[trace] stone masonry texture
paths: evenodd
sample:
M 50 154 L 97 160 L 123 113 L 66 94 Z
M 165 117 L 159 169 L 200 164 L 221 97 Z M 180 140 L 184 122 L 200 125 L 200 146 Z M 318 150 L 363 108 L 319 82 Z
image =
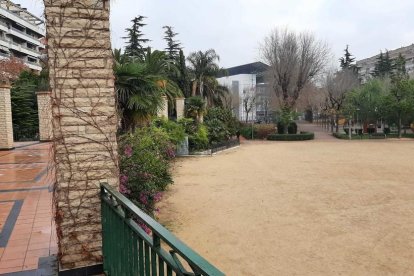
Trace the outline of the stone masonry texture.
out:
M 11 105 L 10 86 L 6 84 L 0 84 L 0 149 L 13 149 L 13 131 L 12 118 Z
M 47 91 L 44 91 L 40 92 L 36 92 L 38 105 L 39 127 L 39 135 L 40 141 L 50 141 L 52 138 L 52 115 L 51 96 L 51 92 Z
M 185 98 L 176 98 L 176 105 L 177 119 L 179 119 L 184 118 L 185 114 Z
M 58 256 L 60 269 L 64 270 L 94 265 L 102 262 L 102 242 L 99 187 L 100 183 L 106 182 L 115 187 L 118 187 L 118 166 L 116 133 L 118 120 L 116 111 L 109 22 L 109 1 L 103 0 L 45 0 L 45 16 L 46 20 L 50 76 L 53 132 L 54 156 L 56 183 L 54 190 L 55 213 L 58 241 Z

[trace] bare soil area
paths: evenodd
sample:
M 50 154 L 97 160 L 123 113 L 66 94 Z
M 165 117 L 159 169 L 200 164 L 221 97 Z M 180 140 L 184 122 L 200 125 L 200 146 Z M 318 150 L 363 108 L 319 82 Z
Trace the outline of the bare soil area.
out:
M 175 180 L 161 205 L 160 221 L 170 229 L 181 239 L 228 275 L 414 275 L 414 141 L 355 141 L 333 140 L 321 140 L 301 142 L 244 142 L 241 147 L 210 157 L 202 157 L 181 159 L 176 163 Z

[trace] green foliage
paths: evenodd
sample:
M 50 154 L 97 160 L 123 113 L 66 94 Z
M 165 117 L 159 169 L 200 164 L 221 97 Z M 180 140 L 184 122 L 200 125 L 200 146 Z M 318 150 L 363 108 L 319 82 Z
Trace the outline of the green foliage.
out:
M 143 35 L 142 29 L 146 24 L 142 22 L 146 17 L 142 16 L 138 16 L 131 20 L 132 24 L 131 28 L 126 28 L 127 36 L 123 38 L 127 40 L 125 48 L 125 55 L 131 57 L 136 58 L 139 60 L 143 60 L 146 54 L 146 47 L 143 46 L 150 40 L 144 38 L 144 33 Z
M 171 102 L 177 97 L 182 96 L 181 90 L 173 81 L 169 80 L 168 76 L 172 71 L 177 70 L 174 64 L 169 60 L 164 52 L 158 51 L 151 52 L 150 49 L 142 62 L 140 61 L 126 57 L 117 51 L 114 51 L 114 56 L 117 60 L 114 64 L 115 83 L 119 109 L 122 113 L 123 130 L 132 130 L 135 126 L 145 124 L 155 115 L 162 105 L 162 96 L 166 95 Z
M 282 107 L 281 111 L 277 120 L 277 125 L 278 133 L 283 134 L 281 133 L 288 134 L 289 132 L 289 126 L 291 126 L 291 131 L 292 133 L 292 128 L 291 124 L 295 121 L 294 120 L 297 116 L 296 112 L 291 110 L 289 107 L 285 106 L 283 107 Z
M 399 81 L 406 80 L 410 77 L 409 76 L 406 70 L 406 60 L 404 56 L 400 53 L 398 57 L 394 60 L 394 72 L 392 81 L 394 82 L 394 83 Z
M 205 102 L 203 98 L 199 96 L 194 96 L 187 99 L 185 108 L 186 112 L 186 117 L 189 117 L 194 119 L 198 122 L 200 118 L 205 112 Z
M 393 60 L 390 58 L 388 50 L 384 55 L 381 50 L 379 57 L 378 55 L 377 61 L 375 65 L 374 71 L 371 75 L 375 77 L 378 78 L 392 77 L 393 75 L 394 65 Z
M 342 70 L 350 69 L 357 73 L 358 69 L 355 63 L 355 59 L 349 51 L 349 45 L 347 45 L 344 51 L 345 52 L 344 57 L 341 57 L 340 60 L 340 66 Z
M 179 77 L 176 81 L 178 85 L 182 91 L 185 97 L 187 97 L 187 98 L 191 96 L 190 85 L 190 80 L 186 64 L 186 59 L 183 50 L 179 50 L 179 59 L 178 66 L 180 73 Z
M 208 109 L 204 122 L 208 130 L 208 135 L 210 144 L 214 144 L 229 140 L 233 136 L 235 135 L 238 129 L 238 122 L 232 113 L 231 110 L 218 107 Z
M 165 190 L 167 186 L 173 182 L 170 170 L 170 163 L 174 156 L 174 145 L 170 142 L 168 134 L 163 129 L 152 126 L 137 129 L 133 134 L 128 133 L 120 137 L 119 142 L 120 170 L 120 191 L 135 203 L 139 207 L 152 216 L 155 209 L 155 204 L 161 197 L 160 192 Z
M 189 141 L 189 145 L 190 151 L 203 150 L 208 148 L 209 141 L 208 136 L 208 131 L 205 125 L 197 123 L 196 121 L 190 118 L 183 118 L 178 121 L 178 123 L 184 127 L 185 132 L 188 136 Z
M 268 140 L 277 141 L 296 141 L 313 140 L 314 138 L 314 133 L 306 132 L 301 132 L 298 134 L 270 134 L 267 138 Z
M 253 128 L 253 139 L 266 139 L 269 135 L 274 133 L 276 128 L 274 124 L 254 124 L 252 128 L 252 125 L 247 124 L 243 124 L 243 125 L 240 129 L 240 133 L 244 138 L 248 139 L 252 139 L 252 130 Z
M 38 133 L 38 110 L 36 93 L 39 83 L 40 77 L 32 72 L 24 71 L 20 75 L 18 79 L 14 81 L 11 90 L 12 118 L 13 124 L 13 128 L 16 134 L 21 132 L 32 133 Z M 34 136 L 29 138 L 35 138 Z
M 156 127 L 163 129 L 168 135 L 170 142 L 171 142 L 175 145 L 176 145 L 184 140 L 186 133 L 183 125 L 173 121 L 165 119 L 166 118 L 158 118 L 153 121 L 153 125 Z
M 169 59 L 173 60 L 177 60 L 179 56 L 179 52 L 182 50 L 181 44 L 179 41 L 175 40 L 175 38 L 178 34 L 179 33 L 175 33 L 172 26 L 165 26 L 162 28 L 166 31 L 164 31 L 165 34 L 164 39 L 167 43 L 167 47 L 165 49 L 168 55 Z

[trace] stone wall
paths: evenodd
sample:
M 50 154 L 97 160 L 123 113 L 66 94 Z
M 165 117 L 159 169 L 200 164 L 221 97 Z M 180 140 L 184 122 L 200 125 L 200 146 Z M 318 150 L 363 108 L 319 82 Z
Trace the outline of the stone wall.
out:
M 56 177 L 56 184 L 54 188 L 55 216 L 58 239 L 60 270 L 94 265 L 102 262 L 99 184 L 104 181 L 114 186 L 118 186 L 117 141 L 116 143 L 117 117 L 115 102 L 109 22 L 109 1 L 101 0 L 45 0 L 45 8 L 50 76 L 50 83 L 52 90 L 52 103 L 54 158 Z
M 176 98 L 176 108 L 177 116 L 177 120 L 185 117 L 185 98 Z
M 6 84 L 0 84 L 0 149 L 13 149 L 13 129 L 12 120 L 11 103 L 10 86 Z
M 159 109 L 158 113 L 158 117 L 164 117 L 168 119 L 169 115 L 168 117 L 168 98 L 166 96 L 162 96 L 162 103 L 163 101 L 162 106 L 163 104 L 162 108 Z
M 52 119 L 51 92 L 47 91 L 36 92 L 37 98 L 38 107 L 39 127 L 39 138 L 41 142 L 50 141 L 52 138 Z

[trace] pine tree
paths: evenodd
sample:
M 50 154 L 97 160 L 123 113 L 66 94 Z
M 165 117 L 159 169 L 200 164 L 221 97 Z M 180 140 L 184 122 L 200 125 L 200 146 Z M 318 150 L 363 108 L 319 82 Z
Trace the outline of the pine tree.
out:
M 126 28 L 127 36 L 123 38 L 128 40 L 125 47 L 125 51 L 124 51 L 126 56 L 135 57 L 139 58 L 141 60 L 145 59 L 147 47 L 144 47 L 144 44 L 148 43 L 151 40 L 143 38 L 144 36 L 142 29 L 146 24 L 142 22 L 146 17 L 142 16 L 138 16 L 133 19 L 131 28 Z
M 400 53 L 398 57 L 394 60 L 393 65 L 393 71 L 394 69 L 392 81 L 395 83 L 400 81 L 409 79 L 409 76 L 406 70 L 406 60 L 404 56 Z
M 173 60 L 177 60 L 179 57 L 179 53 L 181 49 L 182 49 L 181 44 L 179 41 L 175 40 L 175 38 L 178 34 L 173 31 L 173 27 L 171 26 L 164 26 L 163 29 L 165 29 L 165 34 L 164 39 L 167 43 L 167 47 L 165 49 L 168 55 L 169 59 Z
M 377 57 L 377 61 L 374 68 L 374 73 L 373 71 L 372 76 L 379 78 L 391 77 L 393 76 L 394 64 L 393 60 L 390 58 L 389 53 L 390 52 L 386 51 L 385 56 L 381 51 L 379 56 Z
M 353 57 L 351 53 L 349 51 L 349 45 L 346 45 L 346 47 L 344 51 L 345 52 L 344 57 L 341 57 L 340 60 L 340 67 L 343 69 L 350 69 L 350 67 L 354 65 L 355 57 Z

